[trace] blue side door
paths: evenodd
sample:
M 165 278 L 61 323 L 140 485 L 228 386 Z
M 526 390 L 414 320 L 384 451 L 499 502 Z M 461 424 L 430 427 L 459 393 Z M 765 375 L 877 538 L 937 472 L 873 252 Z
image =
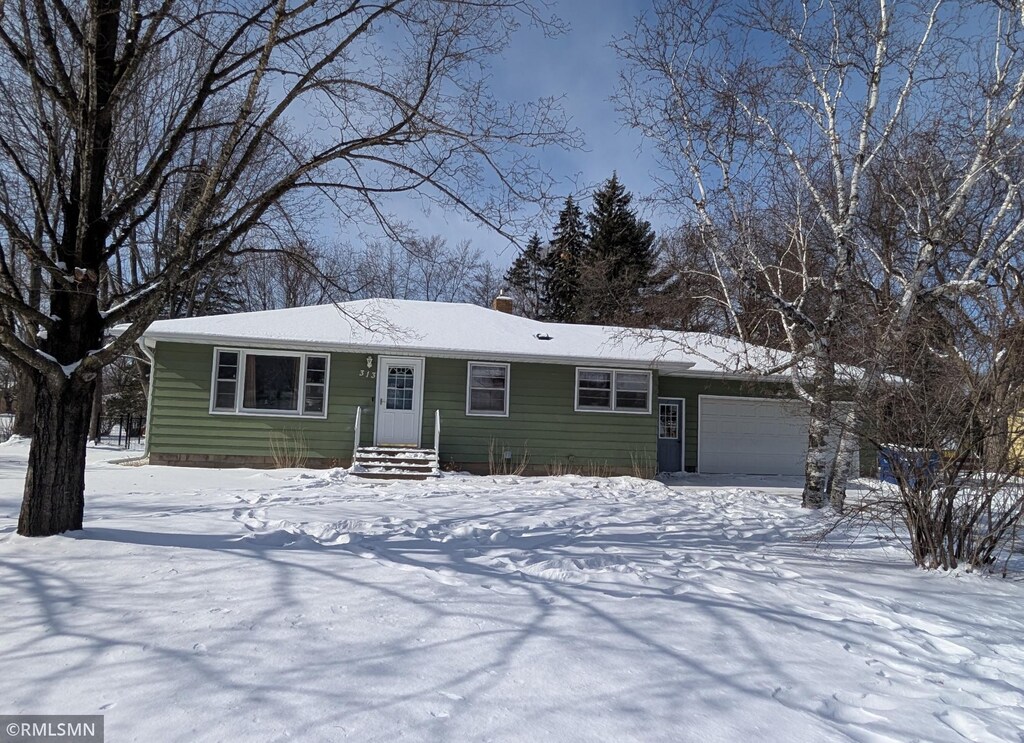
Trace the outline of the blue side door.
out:
M 683 450 L 684 408 L 683 400 L 659 398 L 658 415 L 658 435 L 657 456 L 658 472 L 681 472 L 683 468 Z

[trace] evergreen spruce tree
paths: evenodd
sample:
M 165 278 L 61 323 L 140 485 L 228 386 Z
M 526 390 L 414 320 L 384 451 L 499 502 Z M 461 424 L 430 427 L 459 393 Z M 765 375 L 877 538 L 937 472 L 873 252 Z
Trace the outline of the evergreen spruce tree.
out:
M 534 319 L 545 319 L 545 294 L 549 272 L 549 266 L 547 262 L 547 252 L 539 235 L 535 232 L 530 238 L 523 252 L 519 255 L 505 274 L 506 285 L 514 300 L 516 313 Z
M 580 265 L 589 240 L 584 223 L 582 212 L 570 195 L 566 200 L 554 230 L 554 235 L 546 261 L 548 273 L 543 303 L 545 319 L 555 322 L 579 322 Z
M 592 210 L 587 215 L 590 237 L 583 259 L 584 268 L 580 280 L 579 313 L 577 321 L 600 324 L 634 324 L 642 313 L 645 290 L 653 284 L 657 261 L 654 232 L 648 222 L 640 219 L 631 207 L 632 196 L 614 174 L 594 193 Z

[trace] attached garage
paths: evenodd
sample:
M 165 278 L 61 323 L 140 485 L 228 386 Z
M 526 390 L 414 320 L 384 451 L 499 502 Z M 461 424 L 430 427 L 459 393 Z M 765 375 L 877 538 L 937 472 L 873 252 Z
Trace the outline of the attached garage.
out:
M 699 399 L 697 463 L 698 471 L 707 474 L 733 473 L 745 474 L 802 475 L 807 447 L 808 424 L 806 404 L 800 401 L 775 399 L 701 395 Z

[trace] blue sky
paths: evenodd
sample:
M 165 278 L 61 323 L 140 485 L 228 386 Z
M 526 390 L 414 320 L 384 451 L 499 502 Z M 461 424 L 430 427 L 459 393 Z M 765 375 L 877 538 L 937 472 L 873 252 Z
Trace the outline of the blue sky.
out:
M 572 118 L 572 123 L 583 131 L 587 146 L 581 151 L 546 153 L 545 164 L 565 179 L 565 191 L 585 190 L 610 176 L 615 169 L 627 187 L 634 191 L 648 190 L 650 170 L 655 166 L 652 147 L 644 148 L 641 136 L 623 125 L 611 99 L 615 91 L 620 64 L 609 42 L 632 29 L 635 17 L 648 7 L 646 0 L 557 0 L 553 10 L 572 26 L 565 36 L 548 39 L 534 29 L 522 29 L 501 61 L 495 63 L 495 90 L 498 95 L 518 100 L 541 96 L 564 96 L 563 108 Z
M 503 55 L 492 60 L 492 90 L 499 99 L 525 101 L 547 96 L 564 96 L 562 106 L 585 137 L 585 148 L 578 151 L 544 151 L 538 159 L 559 181 L 559 193 L 585 194 L 617 170 L 621 181 L 639 198 L 649 193 L 653 186 L 649 175 L 656 166 L 654 148 L 644 147 L 639 134 L 623 126 L 612 102 L 620 64 L 609 42 L 633 28 L 634 18 L 648 7 L 648 0 L 554 0 L 551 11 L 570 25 L 568 33 L 548 39 L 539 30 L 523 26 Z M 507 240 L 450 211 L 434 208 L 426 213 L 420 200 L 412 198 L 407 205 L 397 205 L 396 211 L 424 234 L 440 234 L 453 243 L 467 238 L 498 266 L 504 269 L 518 252 Z M 542 218 L 536 228 L 547 239 L 554 219 Z M 644 214 L 658 228 L 658 220 Z

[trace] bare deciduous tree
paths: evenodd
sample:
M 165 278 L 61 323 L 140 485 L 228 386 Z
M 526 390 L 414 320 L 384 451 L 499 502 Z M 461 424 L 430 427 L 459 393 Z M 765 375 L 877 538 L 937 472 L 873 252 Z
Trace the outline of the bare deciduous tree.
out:
M 18 532 L 42 536 L 82 527 L 86 438 L 94 387 L 101 370 L 129 348 L 176 290 L 221 263 L 226 255 L 256 250 L 288 229 L 289 206 L 297 197 L 326 196 L 343 219 L 388 221 L 387 195 L 416 192 L 503 230 L 523 200 L 543 195 L 548 182 L 524 155 L 524 147 L 576 144 L 557 110 L 547 100 L 521 107 L 499 105 L 486 90 L 486 55 L 500 51 L 519 22 L 545 23 L 530 0 L 408 0 L 239 3 L 221 0 L 92 0 L 74 4 L 8 0 L 0 10 L 0 353 L 31 375 L 36 388 L 32 444 Z M 41 301 L 34 305 L 25 274 L 37 270 L 42 278 Z M 126 323 L 113 342 L 107 333 Z
M 248 255 L 236 268 L 235 280 L 240 311 L 254 311 L 313 305 L 350 299 L 348 274 L 353 270 L 344 257 L 335 251 L 319 249 L 304 241 L 293 245 Z
M 489 287 L 481 287 L 478 283 L 493 284 L 493 270 L 483 258 L 482 252 L 468 241 L 462 241 L 451 247 L 440 235 L 426 237 L 407 235 L 400 241 L 374 243 L 347 257 L 347 262 L 352 265 L 351 292 L 359 298 L 383 298 L 451 302 L 476 302 Z M 494 297 L 490 296 L 484 303 L 489 304 Z

